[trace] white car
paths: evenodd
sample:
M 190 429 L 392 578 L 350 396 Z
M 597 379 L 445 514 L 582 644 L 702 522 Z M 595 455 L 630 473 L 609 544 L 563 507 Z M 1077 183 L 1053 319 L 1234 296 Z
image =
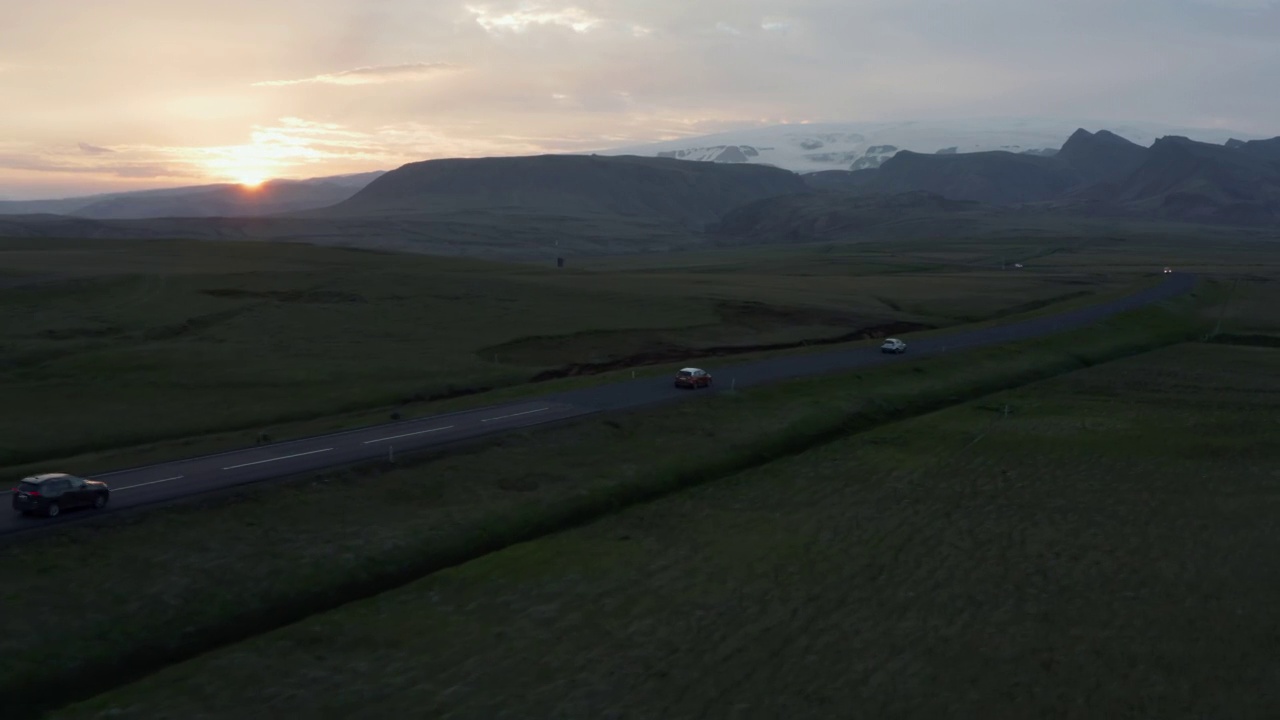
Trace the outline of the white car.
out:
M 881 346 L 881 351 L 885 353 L 893 353 L 900 354 L 905 352 L 906 348 L 906 343 L 897 338 L 889 338 L 884 341 Z

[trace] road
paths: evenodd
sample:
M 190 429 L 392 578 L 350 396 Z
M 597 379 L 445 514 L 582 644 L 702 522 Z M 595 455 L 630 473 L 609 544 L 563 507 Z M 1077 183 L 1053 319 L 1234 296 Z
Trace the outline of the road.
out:
M 871 367 L 981 347 L 999 345 L 1087 327 L 1113 315 L 1184 294 L 1194 288 L 1195 275 L 1176 273 L 1167 275 L 1161 284 L 1110 302 L 1013 323 L 911 340 L 905 356 L 882 354 L 874 347 L 849 348 L 809 354 L 778 357 L 707 369 L 715 375 L 713 390 L 676 390 L 668 377 L 652 377 L 555 393 L 528 400 L 403 421 L 136 468 L 90 474 L 111 484 L 112 502 L 105 511 L 68 512 L 57 518 L 27 518 L 15 513 L 0 512 L 0 535 L 45 529 L 126 508 L 169 501 L 214 490 L 333 467 L 592 414 L 700 397 L 734 387 L 745 388 L 784 380 Z

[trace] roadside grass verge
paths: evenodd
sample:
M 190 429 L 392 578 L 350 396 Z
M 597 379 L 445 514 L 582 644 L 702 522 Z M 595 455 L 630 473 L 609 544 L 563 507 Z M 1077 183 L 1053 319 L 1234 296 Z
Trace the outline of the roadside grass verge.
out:
M 1085 331 L 1008 346 L 902 363 L 861 373 L 801 381 L 715 396 L 702 401 L 503 436 L 486 446 L 422 456 L 409 465 L 309 475 L 276 487 L 250 487 L 231 495 L 154 511 L 141 511 L 8 544 L 0 549 L 5 632 L 0 633 L 0 696 L 17 716 L 66 697 L 68 687 L 93 694 L 199 653 L 398 586 L 438 570 L 675 490 L 728 475 L 894 419 L 925 412 L 993 391 L 1179 341 L 1203 331 L 1191 310 L 1201 301 L 1190 297 L 1114 318 Z M 59 623 L 31 623 L 26 618 L 59 616 Z
M 1280 446 L 1274 442 L 1274 398 L 1280 391 L 1280 351 L 1190 343 L 1071 373 L 916 418 L 889 424 L 440 572 L 407 586 L 204 655 L 57 714 L 54 718 L 270 718 L 287 711 L 300 717 L 600 718 L 834 717 L 854 709 L 869 717 L 1258 718 L 1274 716 L 1280 538 L 1275 532 Z M 1012 369 L 1027 372 L 1026 355 Z
M 1068 273 L 1033 275 L 939 271 L 881 275 L 892 267 L 798 255 L 787 269 L 721 257 L 717 273 L 677 267 L 661 272 L 590 271 L 296 245 L 236 242 L 0 240 L 0 263 L 9 273 L 45 282 L 0 284 L 0 464 L 8 468 L 116 448 L 236 431 L 270 432 L 269 427 L 527 383 L 539 374 L 592 362 L 644 364 L 658 347 L 664 359 L 713 347 L 752 348 L 836 337 L 895 321 L 941 326 L 992 316 L 1023 306 L 1124 287 L 1129 279 Z

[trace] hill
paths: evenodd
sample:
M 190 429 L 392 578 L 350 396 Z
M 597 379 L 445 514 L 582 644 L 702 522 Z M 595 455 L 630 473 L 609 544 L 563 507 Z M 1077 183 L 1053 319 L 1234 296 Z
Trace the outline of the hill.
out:
M 967 226 L 980 219 L 1000 215 L 1003 211 L 973 202 L 951 200 L 927 192 L 914 192 L 891 195 L 859 195 L 836 191 L 816 191 L 810 193 L 769 198 L 748 204 L 730 213 L 710 231 L 723 241 L 746 245 L 835 241 L 858 241 L 891 236 L 930 235 L 939 224 L 953 230 Z
M 1280 163 L 1266 157 L 1267 145 L 1234 148 L 1200 143 L 1181 137 L 1168 137 L 1160 140 L 1148 151 L 1144 163 L 1117 187 L 1116 201 L 1133 209 L 1146 210 L 1171 219 L 1243 224 L 1280 224 Z
M 1081 128 L 1070 137 L 1055 157 L 1076 173 L 1082 182 L 1094 184 L 1117 182 L 1134 172 L 1146 159 L 1146 148 L 1104 129 L 1095 134 Z
M 218 184 L 118 193 L 50 200 L 16 201 L 0 202 L 0 215 L 56 214 L 95 219 L 136 219 L 178 217 L 240 217 L 264 215 L 319 208 L 335 204 L 350 197 L 369 182 L 384 173 L 378 172 L 322 177 L 303 180 L 272 180 L 252 189 L 238 184 Z
M 641 217 L 698 230 L 730 210 L 753 200 L 807 190 L 803 180 L 792 172 L 761 166 L 730 166 L 659 158 L 544 155 L 525 157 L 432 160 L 405 165 L 378 178 L 348 200 L 310 215 L 317 217 L 362 216 L 373 214 L 432 214 L 472 211 L 581 217 L 586 216 Z
M 1267 140 L 1238 141 L 1234 139 L 1227 142 L 1227 146 L 1241 151 L 1256 158 L 1274 161 L 1280 161 L 1280 137 Z
M 841 170 L 830 170 L 808 173 L 802 176 L 808 186 L 814 189 L 823 190 L 857 190 L 870 187 L 878 175 L 871 169 L 862 169 L 853 171 Z
M 945 155 L 927 155 L 911 152 L 901 152 L 884 163 L 878 170 L 878 176 L 867 186 L 886 193 L 922 191 L 953 199 L 999 204 L 1037 202 L 1056 198 L 1081 183 L 1081 178 L 1066 162 L 1058 158 L 1006 152 L 991 152 Z

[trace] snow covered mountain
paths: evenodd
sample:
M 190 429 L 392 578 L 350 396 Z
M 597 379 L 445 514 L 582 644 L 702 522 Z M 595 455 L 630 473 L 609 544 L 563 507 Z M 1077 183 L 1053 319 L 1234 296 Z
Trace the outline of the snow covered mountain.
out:
M 655 156 L 700 161 L 765 164 L 801 173 L 829 170 L 854 170 L 875 168 L 901 150 L 923 153 L 949 154 L 1000 150 L 1039 155 L 1054 155 L 1076 129 L 1108 130 L 1139 145 L 1150 146 L 1160 137 L 1173 135 L 1221 145 L 1230 139 L 1253 140 L 1261 136 L 1221 129 L 1184 128 L 1153 123 L 1111 122 L 1093 119 L 995 118 L 991 119 L 855 123 L 797 124 L 754 128 L 596 152 L 601 155 L 625 155 Z

